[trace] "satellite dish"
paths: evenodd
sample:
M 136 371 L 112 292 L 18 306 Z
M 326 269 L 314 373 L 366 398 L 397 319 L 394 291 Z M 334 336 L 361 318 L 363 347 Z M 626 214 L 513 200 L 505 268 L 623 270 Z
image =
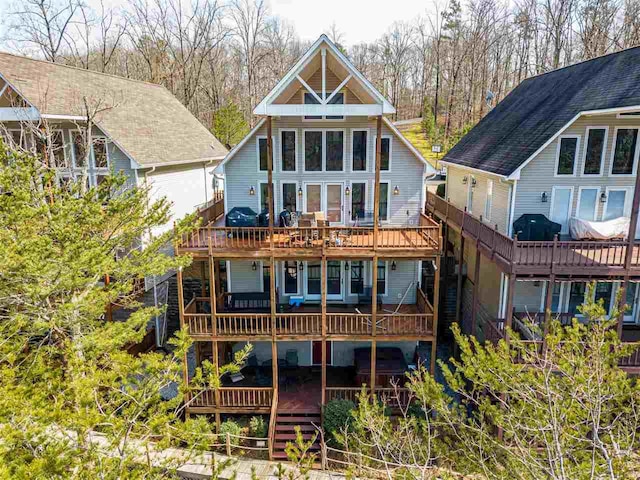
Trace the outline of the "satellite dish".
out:
M 485 99 L 487 105 L 490 106 L 492 105 L 494 98 L 495 100 L 495 95 L 491 90 L 487 90 L 486 96 Z

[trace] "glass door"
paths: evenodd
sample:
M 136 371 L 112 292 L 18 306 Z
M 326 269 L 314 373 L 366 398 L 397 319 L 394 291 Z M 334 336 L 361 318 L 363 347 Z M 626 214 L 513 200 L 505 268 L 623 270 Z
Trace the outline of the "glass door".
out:
M 327 261 L 327 300 L 342 300 L 342 272 L 343 274 L 342 262 L 338 261 Z
M 638 316 L 638 302 L 639 298 L 640 288 L 638 288 L 639 283 L 635 282 L 630 282 L 629 288 L 626 292 L 625 299 L 625 303 L 627 308 L 624 314 L 624 323 L 630 323 L 637 324 L 639 319 Z M 619 284 L 619 288 L 621 288 L 623 284 Z
M 550 215 L 550 219 L 555 222 L 561 224 L 561 233 L 564 234 L 568 233 L 568 222 L 570 215 L 573 192 L 573 187 L 554 187 L 552 193 L 552 198 Z
M 327 261 L 327 277 L 326 284 L 327 300 L 333 301 L 342 300 L 343 268 L 342 262 L 338 261 Z M 310 300 L 321 300 L 321 262 L 307 262 L 305 270 L 305 299 Z
M 343 187 L 342 183 L 338 184 L 326 184 L 326 219 L 332 224 L 343 224 L 343 203 L 342 199 Z
M 310 213 L 322 211 L 322 184 L 305 184 L 305 200 L 304 205 L 306 213 Z

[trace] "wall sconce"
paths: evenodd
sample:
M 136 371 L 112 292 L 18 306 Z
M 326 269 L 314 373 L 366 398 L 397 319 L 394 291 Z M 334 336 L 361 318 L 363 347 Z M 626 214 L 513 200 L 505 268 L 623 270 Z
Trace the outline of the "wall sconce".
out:
M 468 178 L 465 174 L 465 176 L 463 176 L 462 180 L 462 184 L 465 185 L 468 183 Z
M 346 186 L 345 191 L 345 195 L 348 196 L 350 195 L 350 187 L 348 186 Z
M 396 196 L 400 194 L 400 191 L 398 185 L 396 185 L 393 190 L 393 195 Z
M 253 261 L 252 266 L 252 270 L 255 271 L 257 270 L 257 265 L 256 261 Z
M 345 271 L 349 271 L 350 267 L 350 266 L 349 262 L 345 262 Z
M 392 261 L 391 268 L 392 271 L 395 271 L 397 269 L 397 265 L 395 261 Z
M 607 196 L 605 192 L 603 191 L 600 196 L 600 202 L 602 203 L 606 203 L 607 201 Z
M 547 193 L 543 191 L 540 196 L 542 204 L 543 203 L 547 203 L 548 199 Z
M 298 265 L 300 271 L 303 271 L 304 269 L 304 264 L 303 262 L 299 262 Z
M 472 177 L 471 180 L 472 184 L 471 182 L 472 188 L 475 188 L 477 183 L 477 181 L 475 177 Z
M 303 195 L 303 191 L 301 187 L 299 187 L 298 192 L 297 192 L 299 197 L 302 197 Z
M 250 196 L 254 196 L 255 194 L 255 189 L 253 185 L 251 187 L 250 185 L 249 194 Z

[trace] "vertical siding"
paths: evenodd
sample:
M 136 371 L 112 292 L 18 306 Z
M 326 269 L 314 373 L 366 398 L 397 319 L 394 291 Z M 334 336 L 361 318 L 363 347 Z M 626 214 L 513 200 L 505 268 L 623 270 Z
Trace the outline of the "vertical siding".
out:
M 343 183 L 345 187 L 353 182 L 367 182 L 367 210 L 373 211 L 373 196 L 376 123 L 363 117 L 350 117 L 343 121 L 304 121 L 299 117 L 289 117 L 273 121 L 274 149 L 274 171 L 275 205 L 276 213 L 283 209 L 281 188 L 282 182 L 296 182 L 301 188 L 305 182 L 330 183 Z M 389 209 L 390 219 L 388 223 L 398 225 L 416 225 L 421 209 L 421 191 L 423 187 L 424 166 L 411 152 L 390 130 L 383 126 L 383 136 L 392 136 L 391 161 L 391 172 L 381 172 L 381 182 L 389 183 Z M 266 183 L 268 173 L 259 171 L 256 144 L 257 140 L 254 135 L 225 166 L 227 210 L 239 205 L 259 211 L 259 183 Z M 345 129 L 346 152 L 343 172 L 320 172 L 304 173 L 303 133 L 304 129 Z M 368 168 L 366 172 L 351 172 L 352 158 L 352 129 L 368 129 Z M 280 129 L 294 129 L 297 133 L 296 172 L 281 172 Z M 346 217 L 351 209 L 351 198 L 345 196 L 343 214 Z M 401 193 L 395 197 L 391 192 L 397 184 Z M 266 136 L 266 128 L 262 128 L 255 136 Z M 256 191 L 256 196 L 249 196 L 249 190 L 252 185 Z M 298 197 L 298 208 L 302 209 L 302 201 Z
M 336 88 L 339 86 L 343 79 L 344 78 L 338 78 L 327 66 L 325 78 L 325 83 L 327 94 L 328 95 Z M 317 93 L 322 91 L 322 71 L 321 68 L 316 70 L 310 78 L 306 80 L 307 84 Z M 305 88 L 301 87 L 285 101 L 281 98 L 275 99 L 274 104 L 284 103 L 287 104 L 302 104 L 302 92 L 307 90 Z M 347 87 L 345 87 L 346 95 L 346 104 L 362 104 L 361 99 L 351 90 Z
M 521 171 L 521 175 L 517 189 L 515 211 L 515 220 L 525 213 L 539 213 L 549 217 L 551 208 L 551 194 L 553 186 L 561 186 L 574 187 L 573 201 L 570 214 L 575 216 L 577 207 L 579 186 L 599 187 L 602 192 L 607 187 L 623 187 L 634 188 L 635 176 L 631 177 L 611 176 L 609 172 L 611 166 L 612 154 L 615 144 L 615 127 L 629 126 L 636 127 L 640 126 L 640 119 L 619 119 L 614 115 L 607 115 L 582 117 L 575 121 L 562 135 L 576 135 L 580 136 L 576 167 L 576 174 L 572 177 L 555 177 L 555 173 L 558 142 L 558 138 L 549 145 Z M 608 133 L 603 168 L 603 175 L 598 177 L 582 175 L 586 145 L 586 131 L 589 126 L 608 126 Z M 606 205 L 597 200 L 596 221 L 601 219 Z M 541 192 L 546 192 L 549 200 L 543 204 L 541 197 Z

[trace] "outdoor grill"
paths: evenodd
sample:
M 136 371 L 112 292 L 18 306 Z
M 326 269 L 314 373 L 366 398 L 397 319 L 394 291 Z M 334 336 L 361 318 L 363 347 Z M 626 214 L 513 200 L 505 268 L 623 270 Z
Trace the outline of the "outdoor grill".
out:
M 539 214 L 524 214 L 515 221 L 513 225 L 514 229 L 514 233 L 518 235 L 518 240 L 529 241 L 552 241 L 555 235 L 560 233 L 561 229 L 561 225 L 548 219 L 545 215 Z

